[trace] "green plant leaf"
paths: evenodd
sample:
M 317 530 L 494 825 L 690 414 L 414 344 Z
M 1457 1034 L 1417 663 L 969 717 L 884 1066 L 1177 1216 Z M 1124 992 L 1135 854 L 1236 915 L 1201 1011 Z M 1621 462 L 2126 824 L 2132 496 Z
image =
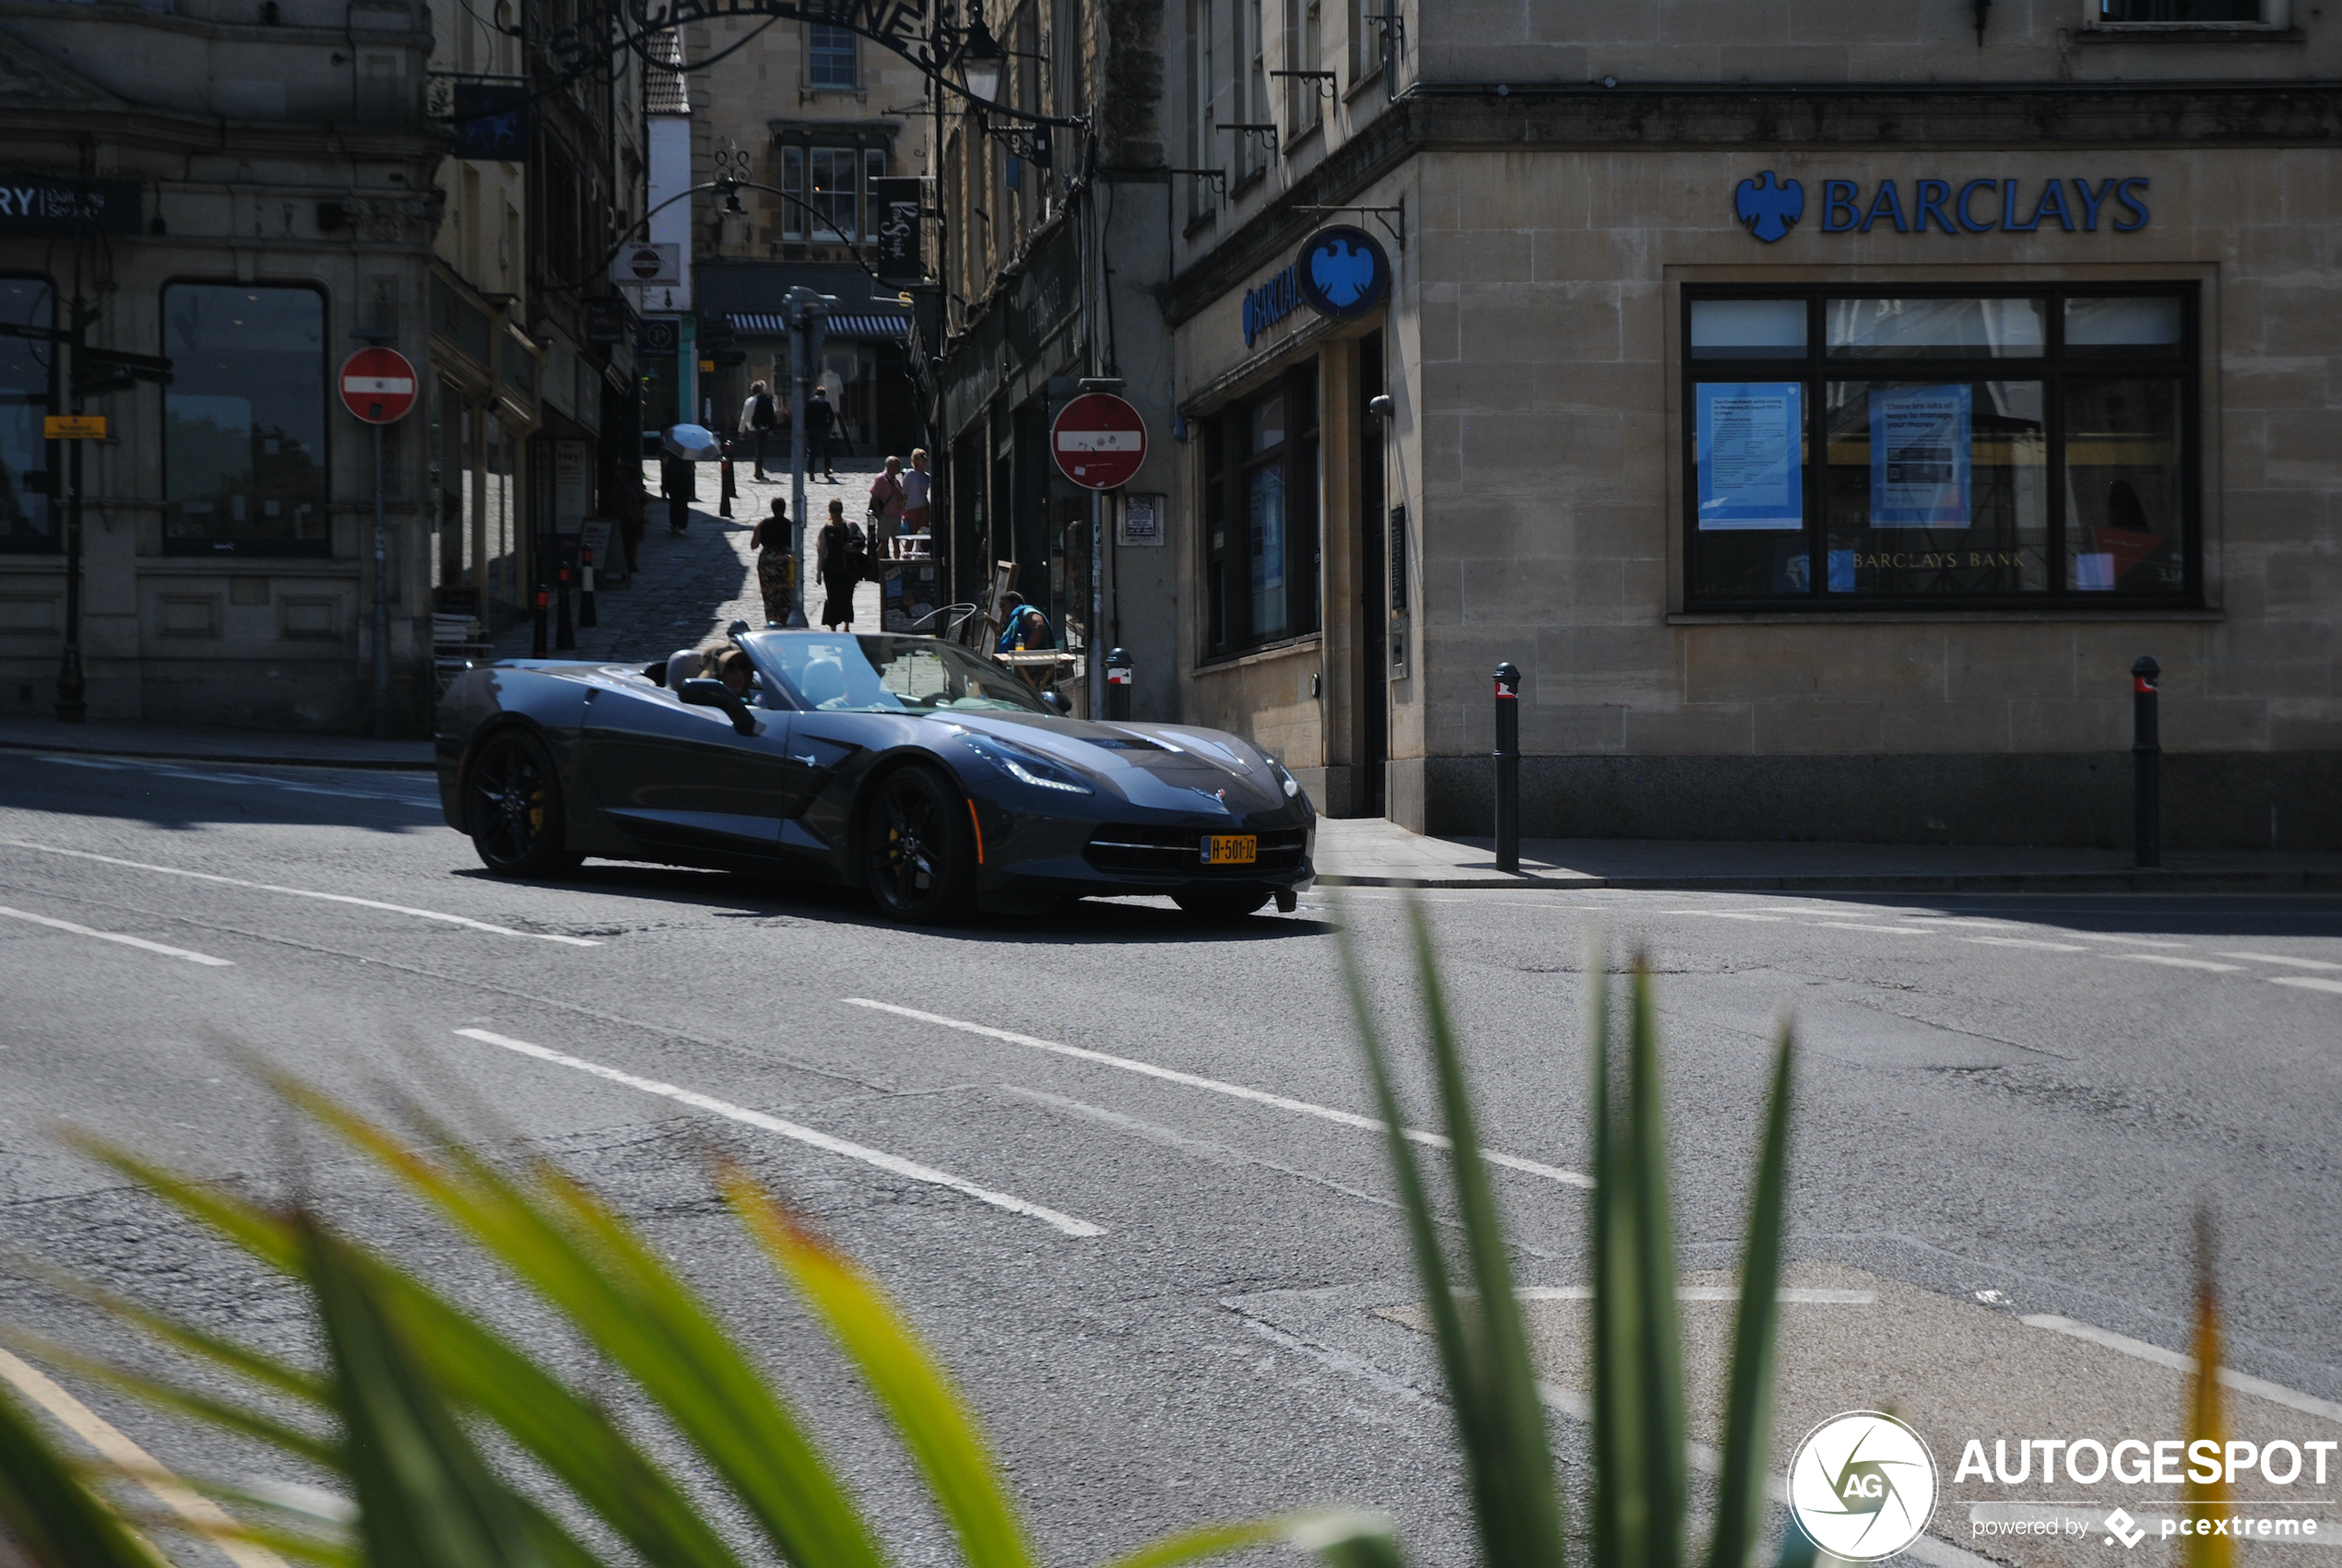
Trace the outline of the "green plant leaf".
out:
M 1484 1549 L 1490 1562 L 1519 1568 L 1559 1568 L 1563 1556 L 1561 1506 L 1542 1404 L 1512 1279 L 1508 1243 L 1479 1142 L 1473 1102 L 1440 980 L 1427 921 L 1420 905 L 1410 902 L 1409 913 L 1431 1053 L 1449 1147 L 1449 1167 L 1475 1292 L 1464 1322 L 1472 1373 L 1479 1385 L 1480 1414 L 1489 1452 L 1472 1468 L 1483 1503 Z
M 553 1563 L 591 1563 L 589 1555 L 551 1550 L 529 1506 L 493 1475 L 431 1379 L 382 1310 L 363 1264 L 344 1243 L 313 1220 L 303 1222 L 307 1275 L 334 1368 L 335 1403 L 346 1425 L 341 1465 L 356 1490 L 360 1514 L 357 1532 L 368 1562 L 408 1568 L 552 1568 Z
M 1380 1515 L 1350 1509 L 1325 1509 L 1202 1527 L 1168 1536 L 1102 1566 L 1106 1568 L 1171 1568 L 1279 1539 L 1320 1556 L 1340 1568 L 1404 1568 L 1389 1520 Z
M 1033 1554 L 988 1447 L 955 1388 L 886 1294 L 838 1253 L 800 1224 L 738 1166 L 727 1162 L 718 1170 L 718 1184 L 752 1234 L 817 1311 L 833 1337 L 859 1371 L 922 1472 L 939 1507 L 955 1532 L 967 1568 L 1030 1568 Z
M 1709 1568 L 1747 1568 L 1765 1516 L 1768 1447 L 1772 1422 L 1776 1345 L 1786 1206 L 1788 1156 L 1792 1108 L 1794 1046 L 1792 1031 L 1785 1022 L 1780 1032 L 1768 1108 L 1756 1168 L 1742 1264 L 1724 1419 L 1718 1513 L 1709 1554 Z
M 112 1506 L 86 1484 L 10 1390 L 0 1388 L 0 1549 L 13 1545 L 34 1568 L 159 1568 L 160 1559 L 137 1538 Z
M 195 1356 L 309 1405 L 322 1407 L 327 1401 L 328 1390 L 324 1381 L 309 1372 L 213 1334 L 193 1324 L 114 1293 L 60 1270 L 34 1265 L 34 1272 L 47 1283 Z
M 331 1439 L 301 1430 L 266 1414 L 81 1353 L 47 1339 L 6 1326 L 0 1326 L 0 1344 L 39 1360 L 122 1389 L 148 1402 L 278 1448 L 321 1467 L 333 1468 L 337 1451 Z
M 444 1165 L 417 1154 L 386 1130 L 297 1082 L 279 1081 L 278 1089 L 436 1207 L 564 1315 L 653 1399 L 754 1518 L 775 1549 L 796 1568 L 882 1568 L 882 1561 L 858 1512 L 783 1400 L 691 1291 L 597 1200 L 546 1161 L 536 1162 L 528 1190 L 467 1150 L 443 1139 Z

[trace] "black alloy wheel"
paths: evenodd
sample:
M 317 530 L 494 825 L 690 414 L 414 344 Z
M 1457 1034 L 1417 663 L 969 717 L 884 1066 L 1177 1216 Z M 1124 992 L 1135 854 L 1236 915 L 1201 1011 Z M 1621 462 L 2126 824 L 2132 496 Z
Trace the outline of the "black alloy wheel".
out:
M 485 867 L 498 875 L 520 878 L 544 877 L 573 868 L 582 857 L 567 852 L 559 783 L 552 760 L 541 742 L 523 730 L 508 729 L 487 740 L 470 771 L 467 818 L 475 848 Z
M 882 915 L 908 924 L 951 924 L 965 918 L 974 902 L 975 861 L 969 804 L 958 791 L 928 769 L 910 765 L 888 774 L 876 786 L 865 813 L 863 869 L 869 886 Z
M 1174 901 L 1185 914 L 1202 921 L 1214 923 L 1232 922 L 1248 916 L 1264 906 L 1272 896 L 1271 890 L 1257 889 L 1208 889 L 1173 894 Z

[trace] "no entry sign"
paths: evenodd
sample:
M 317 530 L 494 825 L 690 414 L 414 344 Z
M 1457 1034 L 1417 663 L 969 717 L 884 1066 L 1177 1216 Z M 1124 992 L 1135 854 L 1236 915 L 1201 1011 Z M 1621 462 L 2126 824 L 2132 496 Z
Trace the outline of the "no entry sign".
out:
M 349 412 L 361 420 L 375 425 L 394 423 L 407 415 L 415 403 L 418 386 L 417 374 L 409 360 L 394 349 L 372 346 L 351 354 L 342 368 L 339 382 L 340 395 Z
M 1067 405 L 1052 424 L 1051 453 L 1060 472 L 1074 484 L 1097 491 L 1120 488 L 1135 478 L 1147 454 L 1147 435 L 1142 416 L 1130 402 L 1113 394 L 1093 393 L 1079 396 Z

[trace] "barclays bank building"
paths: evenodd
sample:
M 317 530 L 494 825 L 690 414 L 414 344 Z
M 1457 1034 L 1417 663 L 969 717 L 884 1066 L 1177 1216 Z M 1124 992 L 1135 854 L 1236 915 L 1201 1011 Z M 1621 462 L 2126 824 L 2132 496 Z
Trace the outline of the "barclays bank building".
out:
M 1402 6 L 1402 29 L 1364 7 L 1248 41 L 1245 18 L 1198 0 L 1167 161 L 1224 176 L 1172 174 L 1175 246 L 1159 295 L 1171 333 L 1179 444 L 1173 486 L 1182 716 L 1248 731 L 1282 752 L 1333 815 L 1386 815 L 1420 831 L 1487 831 L 1492 667 L 1520 666 L 1525 831 L 1535 834 L 2111 845 L 2128 835 L 2130 666 L 2143 654 L 2162 666 L 2167 839 L 2176 847 L 2342 848 L 2342 19 L 2287 0 L 2060 0 L 2033 7 L 1506 3 Z

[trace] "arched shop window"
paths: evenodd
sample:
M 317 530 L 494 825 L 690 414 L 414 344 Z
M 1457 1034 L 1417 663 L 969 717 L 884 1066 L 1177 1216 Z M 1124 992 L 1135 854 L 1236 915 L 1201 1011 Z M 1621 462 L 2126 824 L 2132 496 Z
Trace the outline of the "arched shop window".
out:
M 162 290 L 163 353 L 173 361 L 173 383 L 165 389 L 163 457 L 165 550 L 175 553 L 285 555 L 328 554 L 325 300 L 314 289 L 181 283 Z
M 59 548 L 59 533 L 53 521 L 47 445 L 41 419 L 53 410 L 54 348 L 43 340 L 0 336 L 0 552 L 45 552 Z M 0 277 L 0 324 L 43 330 L 53 326 L 53 293 L 46 280 L 35 277 Z
M 1687 607 L 1817 610 L 2059 605 L 2075 609 L 2196 603 L 2200 597 L 2195 287 L 2089 285 L 1994 291 L 1963 289 L 1878 290 L 1686 289 L 1684 301 Z

